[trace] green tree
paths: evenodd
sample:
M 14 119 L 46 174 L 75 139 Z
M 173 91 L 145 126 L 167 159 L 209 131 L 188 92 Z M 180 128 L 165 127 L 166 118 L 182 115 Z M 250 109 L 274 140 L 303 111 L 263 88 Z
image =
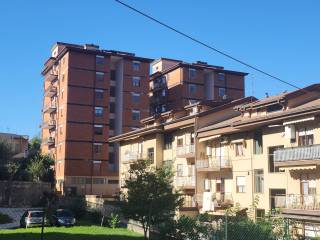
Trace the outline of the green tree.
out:
M 52 167 L 54 165 L 54 161 L 50 155 L 45 155 L 38 153 L 33 156 L 30 160 L 28 167 L 28 171 L 31 176 L 32 180 L 36 182 L 42 181 L 51 182 L 53 183 L 54 179 L 54 171 Z
M 11 206 L 11 198 L 13 181 L 15 177 L 21 168 L 21 159 L 14 159 L 14 153 L 12 149 L 12 147 L 9 143 L 2 141 L 0 143 L 0 164 L 1 172 L 5 177 L 3 178 L 9 182 L 6 184 L 5 195 L 5 203 L 9 206 Z
M 164 167 L 156 169 L 153 169 L 148 161 L 143 160 L 139 160 L 130 166 L 129 174 L 130 176 L 125 180 L 124 189 L 120 196 L 121 210 L 125 217 L 141 222 L 144 232 L 144 238 L 147 239 L 148 232 L 150 240 L 150 227 L 158 226 L 173 218 L 177 209 L 184 203 L 180 193 L 174 190 L 172 183 L 173 172 L 168 167 Z

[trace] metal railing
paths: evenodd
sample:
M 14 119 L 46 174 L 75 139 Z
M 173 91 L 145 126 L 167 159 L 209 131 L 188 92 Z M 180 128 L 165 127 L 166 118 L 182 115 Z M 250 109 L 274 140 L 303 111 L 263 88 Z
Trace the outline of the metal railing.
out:
M 48 104 L 44 106 L 43 111 L 44 112 L 51 112 L 55 111 L 57 107 L 56 108 L 56 103 L 53 102 L 53 103 Z
M 131 152 L 126 152 L 123 159 L 123 163 L 127 163 L 141 159 L 142 160 L 149 160 L 153 161 L 154 159 L 154 154 L 146 153 L 148 152 L 139 152 L 129 151 Z
M 54 73 L 49 73 L 47 77 L 46 76 L 45 80 L 51 82 L 57 79 L 58 78 L 58 74 Z
M 211 192 L 212 196 L 212 200 L 211 200 L 215 207 L 221 207 L 221 205 L 232 204 L 233 202 L 233 197 L 231 192 Z M 196 199 L 198 206 L 202 207 L 203 205 L 203 194 L 197 194 L 196 197 Z
M 181 187 L 187 187 L 185 186 L 191 187 L 195 187 L 195 177 L 194 175 L 192 176 L 186 176 L 180 177 L 176 177 L 176 186 Z
M 176 155 L 179 156 L 190 154 L 194 154 L 195 152 L 195 148 L 194 144 L 192 144 L 188 145 L 178 146 L 176 150 Z
M 54 145 L 55 143 L 55 138 L 53 137 L 49 137 L 45 139 L 45 143 L 49 145 Z
M 161 89 L 167 87 L 167 83 L 161 82 L 153 82 L 153 85 L 151 86 L 151 90 L 156 90 Z
M 320 195 L 308 195 L 294 194 L 291 194 L 287 195 L 273 196 L 276 208 L 296 209 L 301 210 L 320 210 Z
M 201 160 L 197 160 L 196 163 L 196 168 L 200 169 L 203 168 L 219 169 L 224 168 L 231 168 L 232 166 L 231 161 L 229 157 L 210 157 L 207 159 Z
M 51 97 L 57 94 L 57 87 L 56 87 L 51 84 L 45 89 L 45 96 L 47 96 Z
M 45 122 L 44 121 L 43 128 L 45 128 L 50 129 L 55 128 L 56 124 L 56 120 L 51 119 L 49 120 Z
M 297 147 L 280 149 L 275 151 L 274 154 L 274 161 L 277 162 L 293 161 L 302 160 L 320 160 L 320 145 L 312 145 L 308 146 L 301 146 Z

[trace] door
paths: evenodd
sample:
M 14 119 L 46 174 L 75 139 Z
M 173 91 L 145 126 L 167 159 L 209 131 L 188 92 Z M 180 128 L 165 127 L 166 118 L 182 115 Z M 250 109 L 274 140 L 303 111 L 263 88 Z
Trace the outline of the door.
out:
M 226 163 L 224 162 L 226 161 L 225 158 L 225 145 L 220 144 L 220 145 L 217 146 L 216 151 L 216 162 L 213 164 L 216 165 L 219 167 L 221 167 L 225 166 Z

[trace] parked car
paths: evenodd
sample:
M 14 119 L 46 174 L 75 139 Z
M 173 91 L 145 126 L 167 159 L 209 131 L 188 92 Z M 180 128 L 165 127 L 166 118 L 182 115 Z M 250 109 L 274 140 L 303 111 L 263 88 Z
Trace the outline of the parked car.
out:
M 20 220 L 20 227 L 24 227 L 26 228 L 34 226 L 38 226 L 42 225 L 43 218 L 44 214 L 44 211 L 40 210 L 28 210 L 26 211 L 25 211 Z M 46 217 L 45 219 L 44 218 L 46 224 Z
M 60 226 L 74 226 L 74 225 L 76 221 L 74 215 L 67 209 L 57 209 L 53 214 L 51 218 L 51 225 Z

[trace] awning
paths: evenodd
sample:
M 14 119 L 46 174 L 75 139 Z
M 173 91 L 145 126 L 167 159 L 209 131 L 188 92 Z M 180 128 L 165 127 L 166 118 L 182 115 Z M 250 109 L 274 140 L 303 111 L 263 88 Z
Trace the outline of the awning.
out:
M 309 170 L 316 170 L 316 165 L 311 165 L 309 166 L 302 166 L 288 167 L 286 168 L 290 171 L 294 171 Z M 280 169 L 285 169 L 285 167 L 281 167 Z
M 246 140 L 242 139 L 236 139 L 238 140 L 233 140 L 232 139 L 231 144 L 242 143 Z
M 220 137 L 221 137 L 220 133 L 219 135 L 215 135 L 207 137 L 200 138 L 199 141 L 200 142 L 208 141 L 209 140 L 216 139 Z
M 311 117 L 299 119 L 288 121 L 283 122 L 283 125 L 288 125 L 298 123 L 309 121 L 311 121 L 315 120 L 315 117 L 313 116 Z

